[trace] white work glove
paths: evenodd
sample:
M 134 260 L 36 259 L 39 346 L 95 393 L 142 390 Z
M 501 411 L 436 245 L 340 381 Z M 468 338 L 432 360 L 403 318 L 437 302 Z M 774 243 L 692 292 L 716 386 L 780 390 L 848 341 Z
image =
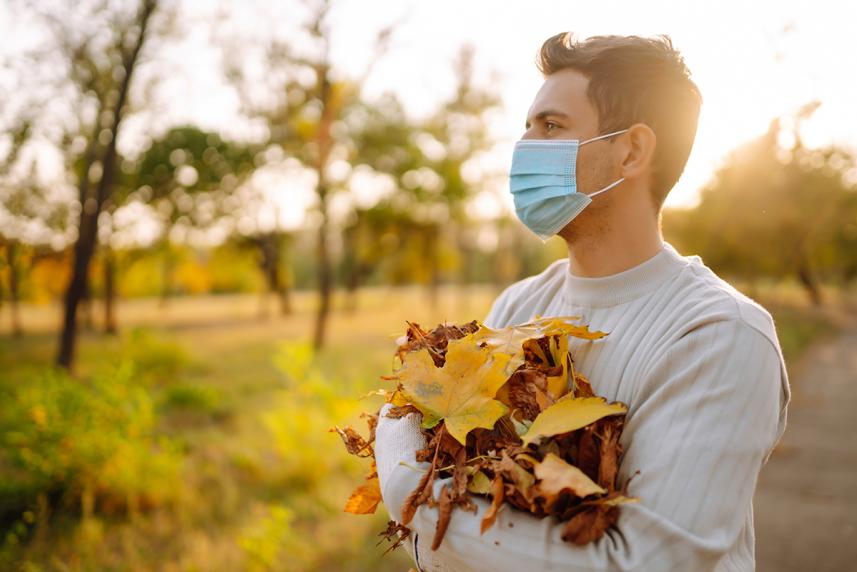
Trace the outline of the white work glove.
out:
M 427 445 L 426 440 L 420 429 L 420 425 L 422 417 L 420 413 L 411 413 L 397 419 L 386 417 L 386 413 L 392 408 L 393 404 L 387 403 L 381 408 L 375 433 L 374 451 L 380 489 L 383 497 L 391 475 L 396 468 L 402 463 L 422 469 L 429 468 L 429 463 L 417 463 L 415 454 L 417 450 L 424 449 Z M 388 511 L 394 520 L 401 523 L 401 506 L 387 506 Z
M 385 404 L 380 411 L 375 433 L 375 458 L 382 498 L 391 518 L 401 523 L 401 503 L 408 491 L 402 491 L 402 486 L 416 486 L 412 479 L 405 478 L 411 485 L 403 483 L 403 478 L 410 475 L 402 472 L 425 471 L 430 470 L 431 462 L 416 462 L 416 451 L 427 447 L 427 442 L 420 429 L 422 414 L 412 413 L 398 419 L 389 418 L 384 415 L 392 408 L 392 404 Z M 453 571 L 459 568 L 444 551 L 443 545 L 436 551 L 431 550 L 432 538 L 431 532 L 420 536 L 415 528 L 411 528 L 411 534 L 403 545 L 421 572 L 440 572 Z M 438 499 L 443 484 L 449 484 L 452 478 L 436 479 L 433 488 L 433 496 Z M 475 499 L 483 514 L 488 507 L 488 503 L 481 499 Z M 468 515 L 457 515 L 457 518 L 471 517 L 481 519 L 481 516 Z M 397 499 L 391 503 L 387 501 L 392 497 Z M 419 510 L 428 510 L 422 506 Z M 500 519 L 505 517 L 501 514 Z
M 395 419 L 386 417 L 386 412 L 394 406 L 388 403 L 383 406 L 380 412 L 375 434 L 375 458 L 382 498 L 386 499 L 385 491 L 394 470 L 403 462 L 413 468 L 403 467 L 404 470 L 429 470 L 430 463 L 417 463 L 415 454 L 417 450 L 423 449 L 428 445 L 420 429 L 422 416 L 418 413 L 411 413 L 401 418 Z M 419 540 L 416 531 L 412 530 L 410 537 L 403 545 L 422 572 L 438 569 L 433 565 L 430 546 L 425 546 Z M 385 501 L 383 501 L 392 519 L 401 523 L 401 506 L 392 506 Z

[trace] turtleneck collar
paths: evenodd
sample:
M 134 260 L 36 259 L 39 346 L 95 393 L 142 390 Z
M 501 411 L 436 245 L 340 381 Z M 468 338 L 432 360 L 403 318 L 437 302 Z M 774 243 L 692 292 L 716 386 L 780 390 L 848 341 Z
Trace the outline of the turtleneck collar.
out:
M 686 266 L 692 264 L 690 260 L 680 255 L 671 244 L 664 241 L 660 250 L 651 258 L 631 268 L 612 275 L 592 278 L 572 275 L 566 258 L 566 266 L 564 295 L 567 303 L 574 306 L 595 307 L 609 307 L 628 302 L 654 290 Z

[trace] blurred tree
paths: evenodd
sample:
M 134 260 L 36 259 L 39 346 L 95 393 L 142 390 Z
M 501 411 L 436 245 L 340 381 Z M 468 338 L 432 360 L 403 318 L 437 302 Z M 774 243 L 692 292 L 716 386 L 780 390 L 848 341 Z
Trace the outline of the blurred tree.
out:
M 394 254 L 399 266 L 395 274 L 424 280 L 428 284 L 429 303 L 436 308 L 438 288 L 444 266 L 467 269 L 474 250 L 472 233 L 457 232 L 455 228 L 471 226 L 465 206 L 482 189 L 484 174 L 473 164 L 491 145 L 488 130 L 488 116 L 500 103 L 499 96 L 478 85 L 474 76 L 474 47 L 464 45 L 453 67 L 457 84 L 453 96 L 424 121 L 410 120 L 396 96 L 387 94 L 378 102 L 363 102 L 343 118 L 353 133 L 350 163 L 357 165 L 367 165 L 376 172 L 390 176 L 394 182 L 394 195 L 381 201 L 374 207 L 356 210 L 345 231 L 345 269 L 348 288 L 352 293 L 364 276 L 387 255 Z M 378 240 L 383 235 L 369 232 L 374 228 L 387 235 L 387 248 L 392 241 L 419 245 L 418 254 L 411 248 L 396 248 L 390 253 L 382 244 L 383 254 L 366 245 Z M 364 245 L 357 244 L 358 237 Z
M 466 227 L 471 225 L 466 208 L 467 203 L 482 189 L 484 174 L 475 169 L 478 174 L 468 176 L 468 166 L 475 166 L 480 154 L 489 150 L 493 142 L 488 134 L 489 115 L 502 103 L 499 97 L 492 89 L 478 85 L 474 76 L 475 48 L 471 45 L 464 45 L 460 50 L 458 58 L 453 67 L 456 78 L 456 89 L 453 96 L 428 122 L 426 132 L 445 150 L 430 162 L 430 167 L 444 183 L 437 204 L 446 203 L 449 213 L 448 219 L 455 225 Z M 474 234 L 465 232 L 455 232 L 454 227 L 445 230 L 441 220 L 441 224 L 429 225 L 426 258 L 431 271 L 430 290 L 430 300 L 433 307 L 437 307 L 437 289 L 441 276 L 439 247 L 443 239 L 464 239 L 467 244 L 458 241 L 454 250 L 465 256 L 463 267 L 467 269 L 475 249 Z M 489 85 L 497 85 L 495 77 Z
M 292 234 L 278 229 L 261 230 L 235 238 L 236 243 L 241 247 L 253 249 L 257 254 L 257 265 L 264 279 L 265 288 L 261 294 L 259 309 L 259 316 L 267 319 L 270 315 L 268 299 L 273 296 L 279 302 L 279 314 L 288 315 L 292 313 L 291 293 L 293 282 L 289 264 L 285 257 L 289 255 L 294 238 Z
M 857 190 L 854 183 L 856 162 L 847 150 L 833 146 L 820 149 L 809 149 L 802 143 L 800 124 L 812 115 L 818 104 L 812 102 L 793 115 L 774 119 L 766 134 L 733 152 L 702 191 L 698 207 L 686 212 L 669 212 L 665 214 L 664 225 L 669 238 L 678 242 L 689 251 L 699 253 L 714 269 L 746 279 L 794 277 L 802 284 L 813 304 L 823 303 L 819 279 L 846 278 L 854 264 L 855 226 L 857 219 Z
M 365 178 L 363 185 L 372 187 L 375 194 L 386 187 L 386 195 L 382 195 L 373 205 L 363 206 L 358 203 L 345 221 L 343 232 L 343 258 L 340 270 L 346 290 L 346 309 L 352 311 L 356 308 L 358 287 L 382 266 L 386 266 L 388 280 L 393 280 L 403 272 L 395 269 L 406 264 L 402 242 L 414 236 L 416 229 L 412 212 L 413 203 L 424 196 L 417 190 L 414 196 L 401 181 L 405 173 L 414 173 L 427 162 L 417 143 L 419 133 L 417 125 L 407 115 L 399 99 L 393 94 L 385 93 L 378 102 L 363 101 L 353 106 L 342 120 L 352 133 L 350 161 L 355 167 L 349 184 L 353 187 L 360 185 L 361 177 Z M 412 277 L 419 277 L 420 269 L 404 270 Z
M 315 173 L 316 219 L 318 223 L 316 249 L 317 287 L 319 296 L 313 333 L 313 346 L 317 351 L 324 345 L 333 284 L 329 206 L 332 196 L 342 189 L 342 177 L 336 170 L 347 169 L 348 144 L 351 134 L 342 120 L 352 106 L 359 104 L 361 88 L 374 64 L 385 51 L 391 35 L 391 28 L 386 28 L 378 34 L 375 53 L 365 71 L 356 79 L 341 78 L 334 71 L 330 53 L 331 37 L 329 21 L 334 4 L 333 0 L 304 0 L 298 4 L 303 10 L 299 29 L 286 41 L 275 35 L 259 39 L 258 30 L 252 30 L 253 38 L 221 38 L 226 76 L 235 87 L 245 113 L 251 118 L 264 121 L 269 135 L 268 143 L 279 147 L 288 156 L 296 159 Z M 254 77 L 246 63 L 247 52 L 254 48 L 261 49 L 262 72 Z
M 90 263 L 96 250 L 99 218 L 114 189 L 117 163 L 117 142 L 128 107 L 130 87 L 152 28 L 152 17 L 158 5 L 157 0 L 142 0 L 132 3 L 78 2 L 75 6 L 59 7 L 52 2 L 27 2 L 29 12 L 39 23 L 45 38 L 35 53 L 27 56 L 33 74 L 51 77 L 51 81 L 37 87 L 50 90 L 50 103 L 55 107 L 65 104 L 70 114 L 53 123 L 56 114 L 45 113 L 40 116 L 44 131 L 63 153 L 66 169 L 77 188 L 77 199 L 80 209 L 74 241 L 72 271 L 65 295 L 63 321 L 56 362 L 63 367 L 71 370 L 74 358 L 79 305 L 88 288 Z
M 357 308 L 358 289 L 369 277 L 373 275 L 384 262 L 390 263 L 397 258 L 397 247 L 401 237 L 408 234 L 409 222 L 406 214 L 398 211 L 392 207 L 389 200 L 383 200 L 370 208 L 356 208 L 343 229 L 343 255 L 340 268 L 346 293 L 344 307 L 345 312 L 353 313 Z
M 216 133 L 205 131 L 189 124 L 172 128 L 152 142 L 135 161 L 130 161 L 120 185 L 127 196 L 117 195 L 119 205 L 128 200 L 144 203 L 152 207 L 161 229 L 156 248 L 162 259 L 161 302 L 165 304 L 172 290 L 174 269 L 178 261 L 176 252 L 170 245 L 170 237 L 174 230 L 180 230 L 183 236 L 191 230 L 206 231 L 223 224 L 241 206 L 234 194 L 256 167 L 255 159 L 259 150 L 253 145 L 229 141 Z
M 30 107 L 12 119 L 4 131 L 8 142 L 7 152 L 0 160 L 0 261 L 0 277 L 5 278 L 5 288 L 0 283 L 0 300 L 4 289 L 7 293 L 13 335 L 20 335 L 23 331 L 20 319 L 19 303 L 21 298 L 21 285 L 36 262 L 56 254 L 50 244 L 66 229 L 69 216 L 68 203 L 60 202 L 43 181 L 39 171 L 38 155 L 24 151 L 33 143 L 33 120 L 30 114 L 37 112 L 37 107 Z

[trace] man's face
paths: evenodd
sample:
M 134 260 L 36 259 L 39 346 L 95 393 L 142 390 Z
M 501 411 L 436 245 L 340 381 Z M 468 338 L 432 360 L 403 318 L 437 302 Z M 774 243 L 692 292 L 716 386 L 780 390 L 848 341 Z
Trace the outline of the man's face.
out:
M 587 77 L 574 69 L 563 69 L 548 76 L 537 93 L 527 115 L 525 131 L 521 139 L 577 139 L 582 141 L 600 135 L 598 125 L 598 114 L 586 94 L 589 82 Z M 617 179 L 618 168 L 613 159 L 609 140 L 599 140 L 580 147 L 577 162 L 577 190 L 587 194 L 597 191 Z M 603 217 L 613 197 L 608 191 L 595 199 L 577 217 L 558 233 L 566 238 L 583 233 L 589 234 L 604 224 Z

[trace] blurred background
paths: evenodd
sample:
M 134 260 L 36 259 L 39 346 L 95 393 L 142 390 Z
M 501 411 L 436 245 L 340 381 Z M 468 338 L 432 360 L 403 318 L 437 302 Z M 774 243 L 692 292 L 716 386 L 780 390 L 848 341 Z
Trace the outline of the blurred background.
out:
M 483 318 L 501 289 L 568 254 L 559 237 L 544 245 L 516 220 L 506 179 L 513 148 L 541 79 L 533 61 L 542 42 L 552 34 L 670 34 L 705 98 L 695 148 L 663 216 L 664 237 L 684 255 L 698 254 L 708 266 L 773 312 L 794 391 L 789 430 L 761 476 L 755 504 L 759 570 L 849 570 L 857 556 L 857 454 L 850 406 L 857 402 L 857 162 L 857 56 L 851 38 L 856 9 L 846 2 L 723 2 L 701 8 L 688 2 L 530 3 L 364 0 L 81 0 L 77 2 L 4 0 L 0 6 L 0 570 L 137 570 L 407 570 L 407 556 L 378 543 L 387 515 L 357 516 L 341 512 L 347 496 L 368 471 L 327 429 L 335 425 L 364 426 L 359 413 L 378 407 L 380 397 L 360 399 L 390 373 L 395 343 L 409 319 L 425 326 Z

